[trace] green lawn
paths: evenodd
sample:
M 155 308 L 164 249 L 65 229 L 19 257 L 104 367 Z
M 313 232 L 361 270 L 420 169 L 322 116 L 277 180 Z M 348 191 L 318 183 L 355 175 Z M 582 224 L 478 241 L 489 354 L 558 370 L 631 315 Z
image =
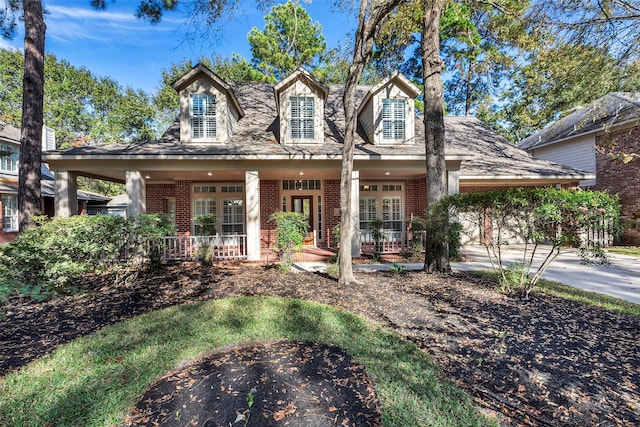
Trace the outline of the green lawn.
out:
M 320 304 L 292 299 L 245 297 L 178 306 L 146 314 L 104 329 L 63 346 L 51 355 L 42 358 L 0 380 L 0 425 L 15 426 L 103 426 L 122 425 L 126 415 L 150 383 L 160 376 L 183 363 L 220 347 L 238 343 L 281 339 L 308 340 L 340 347 L 365 366 L 368 374 L 374 382 L 383 410 L 384 426 L 466 426 L 495 425 L 494 421 L 482 417 L 467 395 L 445 378 L 440 369 L 415 345 L 357 316 Z
M 627 247 L 623 246 L 614 246 L 612 247 L 608 247 L 607 250 L 608 252 L 618 254 L 640 257 L 640 247 L 628 246 Z

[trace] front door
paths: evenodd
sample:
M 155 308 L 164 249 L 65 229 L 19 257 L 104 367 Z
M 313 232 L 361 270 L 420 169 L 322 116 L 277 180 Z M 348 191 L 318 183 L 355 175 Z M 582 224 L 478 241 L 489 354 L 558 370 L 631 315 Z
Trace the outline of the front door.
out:
M 309 227 L 304 239 L 304 245 L 312 245 L 314 240 L 313 229 L 313 196 L 291 196 L 291 200 L 294 212 L 303 214 L 308 223 Z

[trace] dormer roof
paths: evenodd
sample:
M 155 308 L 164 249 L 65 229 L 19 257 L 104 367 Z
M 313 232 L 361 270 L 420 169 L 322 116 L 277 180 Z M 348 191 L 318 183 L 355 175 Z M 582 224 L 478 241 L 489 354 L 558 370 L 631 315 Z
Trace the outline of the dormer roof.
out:
M 409 98 L 414 99 L 420 94 L 420 89 L 403 75 L 396 70 L 388 77 L 376 85 L 371 87 L 369 91 L 367 92 L 358 109 L 358 115 L 369 101 L 371 97 L 384 88 L 394 84 L 400 88 Z
M 244 113 L 236 96 L 232 87 L 225 81 L 203 64 L 199 63 L 181 77 L 175 81 L 171 85 L 177 92 L 181 91 L 203 75 L 210 79 L 225 94 L 239 113 L 240 117 L 244 116 Z
M 316 78 L 307 71 L 302 68 L 297 68 L 295 71 L 273 86 L 276 103 L 276 109 L 278 112 L 280 107 L 279 102 L 279 93 L 283 90 L 288 87 L 296 81 L 299 80 L 303 81 L 307 85 L 322 95 L 322 99 L 323 103 L 326 103 L 329 92 L 329 88 L 323 84 Z

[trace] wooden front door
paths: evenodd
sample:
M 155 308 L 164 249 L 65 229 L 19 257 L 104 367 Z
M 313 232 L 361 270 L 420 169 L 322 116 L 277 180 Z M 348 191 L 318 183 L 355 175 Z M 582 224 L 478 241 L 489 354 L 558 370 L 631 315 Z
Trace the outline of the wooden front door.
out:
M 312 245 L 314 240 L 313 227 L 313 196 L 291 196 L 291 202 L 294 212 L 300 213 L 304 215 L 309 225 L 309 229 L 305 236 L 304 241 L 304 245 Z

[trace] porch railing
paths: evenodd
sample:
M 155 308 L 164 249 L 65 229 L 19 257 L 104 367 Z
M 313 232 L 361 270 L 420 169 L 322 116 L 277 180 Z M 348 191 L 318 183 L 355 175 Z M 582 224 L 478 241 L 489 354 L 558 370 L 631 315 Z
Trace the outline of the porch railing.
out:
M 160 252 L 164 261 L 188 261 L 195 260 L 204 255 L 203 250 L 209 251 L 210 256 L 215 260 L 246 259 L 246 235 L 234 234 L 229 234 L 219 235 L 209 236 L 168 236 L 152 241 L 147 242 L 148 245 L 155 244 Z
M 418 239 L 422 242 L 424 239 L 424 232 L 417 233 L 408 231 L 404 231 L 382 230 L 382 238 L 379 243 L 379 253 L 384 254 L 409 252 L 411 249 L 411 244 L 414 239 Z M 368 231 L 361 231 L 361 251 L 368 254 L 375 253 L 376 247 L 376 243 L 372 236 L 372 233 Z

